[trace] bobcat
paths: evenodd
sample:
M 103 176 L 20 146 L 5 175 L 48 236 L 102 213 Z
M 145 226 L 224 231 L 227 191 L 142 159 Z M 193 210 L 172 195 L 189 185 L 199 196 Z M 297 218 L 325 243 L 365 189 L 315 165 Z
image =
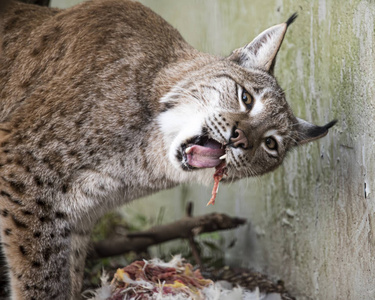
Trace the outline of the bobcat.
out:
M 294 116 L 273 74 L 276 56 L 288 27 L 296 19 L 294 14 L 287 22 L 268 28 L 247 45 L 232 52 L 228 57 L 222 58 L 199 52 L 186 43 L 179 33 L 160 17 L 139 3 L 125 0 L 93 0 L 65 10 L 52 9 L 11 2 L 1 16 L 0 95 L 0 216 L 2 246 L 9 266 L 12 299 L 79 299 L 85 257 L 91 230 L 97 219 L 109 210 L 139 197 L 186 182 L 213 183 L 214 168 L 227 174 L 222 181 L 231 181 L 249 176 L 257 176 L 278 168 L 290 148 L 325 136 L 335 120 L 322 127 L 313 125 Z

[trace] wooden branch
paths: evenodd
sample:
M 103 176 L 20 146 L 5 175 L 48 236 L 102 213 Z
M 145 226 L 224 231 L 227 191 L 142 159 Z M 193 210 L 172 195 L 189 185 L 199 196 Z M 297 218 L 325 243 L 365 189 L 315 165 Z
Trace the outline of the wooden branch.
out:
M 190 235 L 188 241 L 189 239 L 189 244 L 194 258 L 196 265 L 201 269 L 199 270 L 204 271 L 204 266 L 203 266 L 200 254 L 200 252 L 198 249 L 198 247 L 193 235 Z
M 164 225 L 155 226 L 146 231 L 135 233 L 129 233 L 123 237 L 105 240 L 93 243 L 88 254 L 88 258 L 93 259 L 120 255 L 130 251 L 141 251 L 146 249 L 150 246 L 179 238 L 184 238 L 189 239 L 189 237 L 208 232 L 212 232 L 220 230 L 225 230 L 235 228 L 246 223 L 246 220 L 241 218 L 232 218 L 224 214 L 213 213 L 197 217 L 185 217 L 175 222 Z
M 204 271 L 202 262 L 199 249 L 195 240 L 193 232 L 191 232 L 188 238 L 189 244 L 194 258 L 196 265 L 202 270 L 200 271 Z M 186 208 L 186 216 L 189 217 L 193 217 L 193 209 L 194 205 L 191 201 L 187 203 Z

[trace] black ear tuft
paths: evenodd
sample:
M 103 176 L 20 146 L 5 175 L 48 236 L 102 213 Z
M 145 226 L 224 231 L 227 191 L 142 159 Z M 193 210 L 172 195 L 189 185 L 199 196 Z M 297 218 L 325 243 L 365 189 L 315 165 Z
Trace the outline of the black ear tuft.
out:
M 328 132 L 325 126 L 312 126 L 309 128 L 305 129 L 305 130 L 304 134 L 310 139 L 308 140 L 312 139 L 310 140 L 316 139 L 320 137 L 325 135 Z
M 321 137 L 327 134 L 328 133 L 328 129 L 335 125 L 337 122 L 337 120 L 334 120 L 323 126 L 311 126 L 307 131 L 307 135 L 311 137 L 312 139 Z
M 337 123 L 337 120 L 334 120 L 325 125 L 323 127 L 327 130 L 332 127 Z
M 307 122 L 301 119 L 297 118 L 298 122 L 298 136 L 297 140 L 299 145 L 315 140 L 324 136 L 328 133 L 328 129 L 330 128 L 337 123 L 337 119 L 330 122 L 323 126 L 318 126 Z
M 295 12 L 294 14 L 290 16 L 288 20 L 286 21 L 287 27 L 295 21 L 295 20 L 298 16 L 297 12 L 296 14 Z

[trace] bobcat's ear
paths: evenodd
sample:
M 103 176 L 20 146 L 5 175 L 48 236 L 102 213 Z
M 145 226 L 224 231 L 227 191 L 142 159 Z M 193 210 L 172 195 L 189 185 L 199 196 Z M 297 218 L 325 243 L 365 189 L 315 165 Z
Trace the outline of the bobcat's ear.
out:
M 297 124 L 297 132 L 296 145 L 301 145 L 320 138 L 324 136 L 328 133 L 328 129 L 335 125 L 337 122 L 337 120 L 334 120 L 323 126 L 318 126 L 310 123 L 301 119 L 297 118 L 298 123 Z
M 272 27 L 264 31 L 259 35 L 250 43 L 244 47 L 234 50 L 228 58 L 233 61 L 246 68 L 259 68 L 264 70 L 272 74 L 273 72 L 277 54 L 281 45 L 288 27 L 297 17 L 297 15 L 295 12 L 286 22 Z

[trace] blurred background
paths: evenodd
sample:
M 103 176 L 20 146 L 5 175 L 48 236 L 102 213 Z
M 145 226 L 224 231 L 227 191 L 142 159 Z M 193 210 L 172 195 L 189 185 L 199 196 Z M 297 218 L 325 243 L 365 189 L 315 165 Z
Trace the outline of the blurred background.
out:
M 251 178 L 221 187 L 215 206 L 206 207 L 213 187 L 195 186 L 181 186 L 129 204 L 119 210 L 127 223 L 139 230 L 177 220 L 185 214 L 186 203 L 194 202 L 194 216 L 215 211 L 246 218 L 248 223 L 237 230 L 206 235 L 200 238 L 209 256 L 229 265 L 257 269 L 276 279 L 282 278 L 290 292 L 299 299 L 375 299 L 375 199 L 373 191 L 375 187 L 375 78 L 374 29 L 375 1 L 304 0 L 141 0 L 143 4 L 150 7 L 178 29 L 186 40 L 199 50 L 223 56 L 229 55 L 232 50 L 248 43 L 264 29 L 287 20 L 292 13 L 297 12 L 299 16 L 295 23 L 290 27 L 278 56 L 276 75 L 296 116 L 321 125 L 338 118 L 338 123 L 325 138 L 292 151 L 278 170 L 260 178 Z M 171 242 L 150 249 L 154 256 L 162 256 L 168 253 L 186 251 L 186 242 Z M 51 0 L 49 6 L 66 8 L 81 2 L 77 0 Z

